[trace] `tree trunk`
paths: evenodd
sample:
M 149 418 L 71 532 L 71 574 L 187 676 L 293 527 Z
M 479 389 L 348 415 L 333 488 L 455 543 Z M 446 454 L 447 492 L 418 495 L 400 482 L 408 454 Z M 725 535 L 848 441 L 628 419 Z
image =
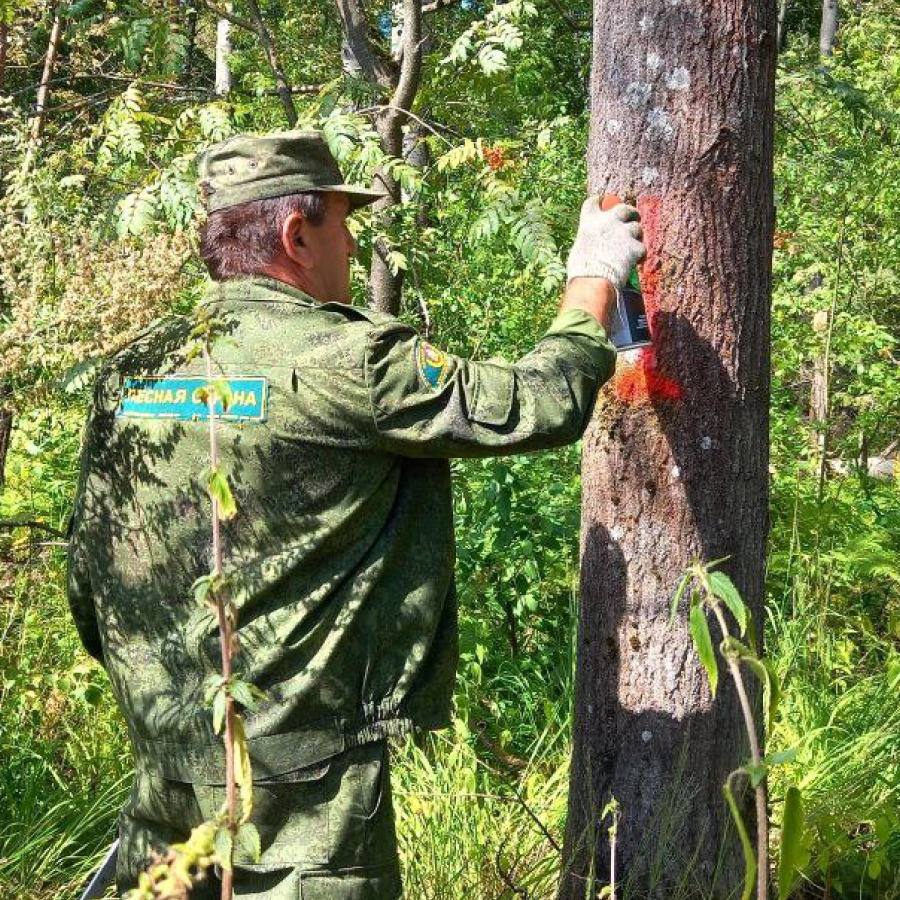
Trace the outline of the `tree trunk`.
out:
M 53 19 L 41 80 L 37 91 L 35 112 L 29 123 L 29 138 L 22 164 L 22 172 L 23 176 L 29 172 L 33 163 L 43 130 L 50 91 L 50 84 L 52 80 L 62 31 L 62 18 L 58 7 L 54 7 L 53 12 Z
M 182 73 L 183 83 L 188 84 L 191 80 L 194 59 L 196 52 L 196 44 L 198 17 L 198 10 L 194 0 L 184 0 L 183 4 L 184 10 L 183 14 L 186 40 L 187 44 Z
M 41 81 L 38 88 L 36 100 L 35 114 L 31 121 L 30 134 L 30 142 L 35 145 L 40 139 L 45 121 L 47 104 L 49 97 L 50 85 L 53 75 L 62 29 L 62 19 L 58 7 L 54 13 Z
M 839 22 L 839 13 L 837 0 L 822 0 L 822 14 L 820 30 L 820 42 L 819 47 L 820 57 L 823 61 L 832 55 L 834 49 L 836 34 Z
M 786 28 L 785 28 L 788 0 L 779 0 L 777 24 L 777 43 L 780 51 L 784 46 L 786 35 Z
M 8 50 L 9 36 L 9 25 L 5 22 L 0 22 L 0 88 L 1 90 L 5 82 L 5 76 Z
M 252 19 L 256 26 L 257 34 L 262 45 L 268 62 L 276 81 L 276 91 L 281 101 L 289 127 L 293 128 L 297 121 L 298 116 L 293 100 L 293 91 L 281 64 L 272 38 L 263 18 L 257 0 L 248 0 L 247 4 L 251 12 Z
M 398 43 L 400 62 L 399 67 L 377 53 L 368 37 L 368 24 L 361 0 L 335 0 L 342 24 L 344 43 L 342 54 L 344 71 L 364 78 L 382 91 L 392 91 L 389 100 L 380 106 L 374 120 L 383 152 L 398 159 L 403 153 L 403 125 L 409 118 L 404 111 L 411 110 L 419 85 L 422 55 L 422 0 L 402 0 L 402 32 Z M 403 280 L 402 269 L 393 274 L 388 260 L 391 248 L 384 237 L 376 237 L 373 248 L 369 282 L 370 304 L 373 308 L 397 315 L 401 305 Z M 376 172 L 374 187 L 385 191 L 385 197 L 376 201 L 372 206 L 376 233 L 388 229 L 392 220 L 392 210 L 402 201 L 400 186 L 388 169 L 381 168 Z
M 723 679 L 714 702 L 688 635 L 684 607 L 670 625 L 668 608 L 681 575 L 692 561 L 721 559 L 753 613 L 760 640 L 767 513 L 770 290 L 773 229 L 772 154 L 776 10 L 774 0 L 732 0 L 728 4 L 683 0 L 648 7 L 634 0 L 596 0 L 588 172 L 591 191 L 638 198 L 649 253 L 640 275 L 655 347 L 620 360 L 616 377 L 604 392 L 584 441 L 581 599 L 569 808 L 560 898 L 585 898 L 586 882 L 596 875 L 598 888 L 609 879 L 610 847 L 600 812 L 612 795 L 621 805 L 616 865 L 626 894 L 633 898 L 728 897 L 742 880 L 743 865 L 720 789 L 727 775 L 749 757 L 734 685 Z M 749 789 L 742 801 L 753 834 L 753 801 Z
M 232 50 L 230 34 L 231 24 L 227 18 L 220 18 L 217 22 L 215 53 L 215 85 L 214 89 L 216 97 L 225 97 L 230 93 L 232 85 L 230 63 L 229 58 Z M 226 4 L 225 10 L 231 12 L 231 4 Z
M 5 483 L 5 464 L 11 440 L 13 417 L 12 411 L 6 408 L 0 407 L 0 489 Z

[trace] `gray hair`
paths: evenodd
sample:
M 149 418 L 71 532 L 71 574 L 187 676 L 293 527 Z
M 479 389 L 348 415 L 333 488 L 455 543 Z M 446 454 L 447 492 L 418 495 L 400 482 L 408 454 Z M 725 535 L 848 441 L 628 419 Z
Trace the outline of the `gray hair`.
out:
M 321 192 L 307 192 L 280 197 L 256 200 L 211 212 L 200 232 L 200 254 L 214 281 L 220 281 L 238 277 L 262 274 L 266 266 L 274 260 L 281 246 L 281 230 L 284 222 L 292 213 L 299 213 L 314 226 L 322 225 L 326 214 L 325 198 Z

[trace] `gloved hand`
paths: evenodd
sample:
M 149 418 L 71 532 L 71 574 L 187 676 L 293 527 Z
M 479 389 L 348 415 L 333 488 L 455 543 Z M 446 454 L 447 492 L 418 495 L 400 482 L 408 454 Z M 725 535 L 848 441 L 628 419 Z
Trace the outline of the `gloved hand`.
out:
M 605 211 L 601 211 L 599 195 L 593 195 L 586 200 L 582 207 L 578 231 L 568 259 L 567 268 L 567 280 L 578 277 L 600 277 L 609 280 L 618 290 L 625 286 L 631 271 L 646 255 L 646 249 L 642 242 L 643 235 L 638 212 L 634 207 L 620 203 Z

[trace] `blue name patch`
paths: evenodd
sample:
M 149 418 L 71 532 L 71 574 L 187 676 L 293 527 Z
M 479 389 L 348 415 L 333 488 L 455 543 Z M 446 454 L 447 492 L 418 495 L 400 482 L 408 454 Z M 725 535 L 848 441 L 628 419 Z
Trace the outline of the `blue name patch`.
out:
M 123 385 L 122 396 L 116 415 L 120 417 L 167 418 L 182 420 L 201 420 L 209 418 L 209 408 L 205 396 L 205 389 L 208 382 L 206 377 L 152 376 L 126 378 Z M 229 386 L 231 394 L 230 403 L 227 410 L 223 410 L 221 402 L 217 398 L 215 406 L 216 416 L 224 420 L 241 421 L 264 421 L 267 414 L 268 385 L 265 376 L 243 376 L 236 378 L 223 379 Z

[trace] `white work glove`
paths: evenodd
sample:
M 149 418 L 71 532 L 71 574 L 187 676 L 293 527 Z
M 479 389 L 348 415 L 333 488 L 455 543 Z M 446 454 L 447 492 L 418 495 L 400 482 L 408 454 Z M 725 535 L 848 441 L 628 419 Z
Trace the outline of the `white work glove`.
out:
M 646 255 L 646 250 L 642 242 L 643 235 L 638 212 L 634 207 L 620 203 L 605 212 L 600 209 L 600 195 L 593 195 L 586 200 L 582 207 L 577 235 L 569 255 L 567 266 L 567 280 L 578 277 L 600 277 L 609 280 L 618 289 L 624 287 L 632 270 Z

